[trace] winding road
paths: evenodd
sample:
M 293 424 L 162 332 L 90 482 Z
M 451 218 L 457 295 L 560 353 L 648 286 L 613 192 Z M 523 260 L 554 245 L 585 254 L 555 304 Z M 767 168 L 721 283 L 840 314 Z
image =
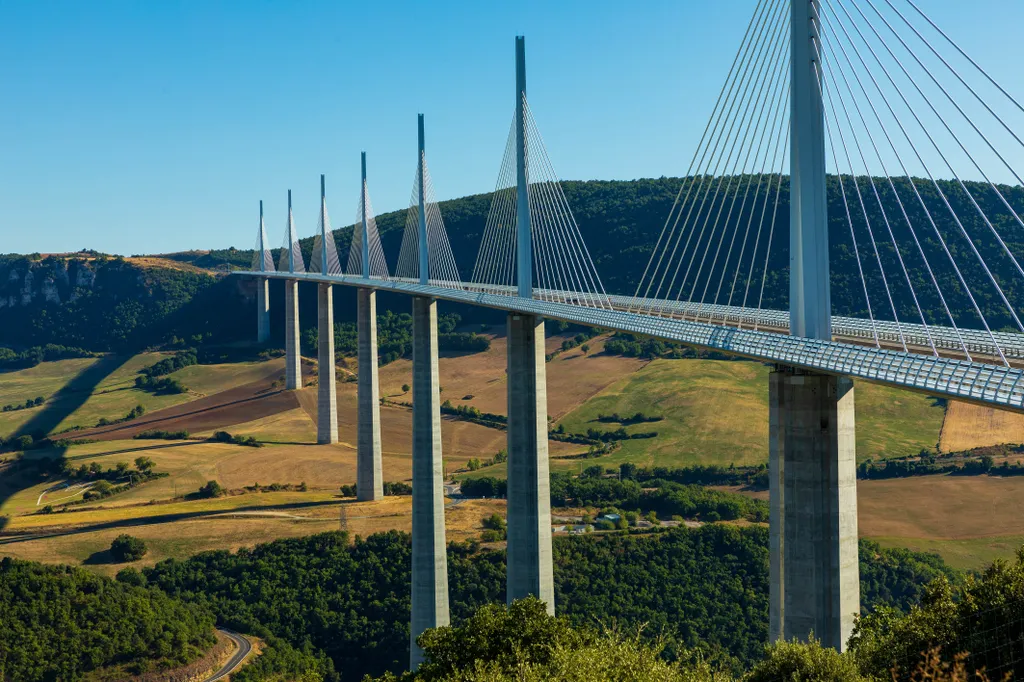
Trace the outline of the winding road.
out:
M 239 667 L 249 655 L 252 649 L 252 643 L 245 637 L 228 629 L 220 628 L 216 628 L 222 633 L 232 640 L 237 645 L 237 650 L 221 669 L 206 679 L 206 682 L 214 682 L 225 679 Z

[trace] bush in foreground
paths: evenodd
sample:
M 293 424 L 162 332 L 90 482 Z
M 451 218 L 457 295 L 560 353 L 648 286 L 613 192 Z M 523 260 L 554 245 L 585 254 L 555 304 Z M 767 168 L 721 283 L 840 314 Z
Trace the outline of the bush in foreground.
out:
M 658 646 L 646 646 L 636 637 L 625 637 L 615 632 L 599 633 L 589 628 L 574 628 L 565 617 L 553 617 L 547 614 L 544 603 L 534 597 L 514 602 L 511 606 L 485 605 L 460 626 L 436 628 L 423 633 L 418 640 L 428 659 L 415 674 L 406 673 L 399 677 L 388 673 L 380 681 L 467 682 L 589 682 L 599 680 L 615 680 L 619 682 L 695 682 L 716 679 L 707 667 L 699 666 L 687 671 L 662 659 Z

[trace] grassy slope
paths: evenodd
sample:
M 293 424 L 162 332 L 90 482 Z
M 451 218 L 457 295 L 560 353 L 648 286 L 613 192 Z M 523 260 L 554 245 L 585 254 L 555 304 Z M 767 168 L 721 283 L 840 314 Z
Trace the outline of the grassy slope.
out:
M 646 465 L 679 466 L 690 464 L 757 464 L 767 460 L 768 412 L 767 398 L 768 368 L 758 363 L 702 360 L 658 360 L 612 385 L 559 421 L 569 432 L 584 432 L 589 428 L 612 431 L 617 425 L 597 423 L 598 414 L 632 414 L 638 411 L 664 417 L 663 421 L 627 426 L 629 433 L 657 431 L 658 438 L 625 441 L 619 451 L 595 461 L 610 467 L 626 460 Z M 944 410 L 927 397 L 860 381 L 856 387 L 858 460 L 904 455 L 937 445 Z
M 248 362 L 187 367 L 170 375 L 183 383 L 191 392 L 177 395 L 159 395 L 136 389 L 134 383 L 139 370 L 171 354 L 165 353 L 143 353 L 124 359 L 123 363 L 111 362 L 113 370 L 104 376 L 84 400 L 77 390 L 59 390 L 73 384 L 75 379 L 97 364 L 101 359 L 73 359 L 42 363 L 32 368 L 0 374 L 0 405 L 22 402 L 40 395 L 48 399 L 43 406 L 0 414 L 0 436 L 7 436 L 44 410 L 52 410 L 61 415 L 54 432 L 78 426 L 91 427 L 102 417 L 112 420 L 120 418 L 137 405 L 141 405 L 149 412 L 169 407 L 257 380 L 282 367 L 284 361 Z

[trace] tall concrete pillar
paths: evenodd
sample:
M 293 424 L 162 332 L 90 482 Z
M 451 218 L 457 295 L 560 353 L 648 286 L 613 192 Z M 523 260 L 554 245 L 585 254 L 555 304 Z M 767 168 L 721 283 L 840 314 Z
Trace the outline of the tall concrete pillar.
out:
M 270 330 L 269 291 L 269 279 L 264 277 L 259 277 L 257 280 L 257 342 L 264 343 L 269 340 Z
M 320 283 L 318 287 L 318 403 L 317 442 L 321 444 L 332 444 L 338 442 L 338 429 L 333 311 L 333 293 L 331 284 Z
M 300 333 L 298 294 L 298 282 L 294 280 L 285 280 L 284 284 L 285 304 L 285 331 L 286 389 L 291 390 L 300 388 L 302 383 L 301 376 Z
M 813 634 L 823 645 L 844 651 L 860 606 L 859 584 L 854 393 L 851 379 L 779 368 L 770 375 L 769 400 L 770 405 L 769 464 L 771 494 L 770 513 L 771 578 L 770 597 L 770 636 L 774 639 L 807 639 Z
M 413 324 L 413 366 L 412 521 L 412 591 L 410 637 L 410 669 L 416 670 L 425 657 L 416 643 L 416 639 L 424 630 L 450 624 L 446 551 L 440 405 L 436 300 L 423 297 L 414 297 L 412 306 Z
M 508 485 L 507 602 L 533 595 L 545 602 L 549 613 L 554 614 L 554 599 L 548 446 L 544 333 L 544 319 L 533 315 L 510 313 L 507 320 L 508 452 Z
M 383 488 L 380 425 L 376 304 L 376 293 L 373 289 L 359 288 L 357 317 L 358 335 L 358 432 L 357 455 L 357 500 L 377 500 L 383 498 Z

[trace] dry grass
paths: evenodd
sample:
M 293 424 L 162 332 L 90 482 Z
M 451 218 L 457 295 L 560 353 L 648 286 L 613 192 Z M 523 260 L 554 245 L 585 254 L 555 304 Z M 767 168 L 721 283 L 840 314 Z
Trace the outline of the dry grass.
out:
M 990 446 L 1006 443 L 1024 443 L 1024 415 L 1012 412 L 960 402 L 951 401 L 947 407 L 939 443 L 940 449 L 945 452 L 954 452 L 976 447 Z
M 646 364 L 642 360 L 602 354 L 605 336 L 589 340 L 590 351 L 585 355 L 578 347 L 560 354 L 546 365 L 549 415 L 557 420 L 617 380 L 633 373 Z M 507 345 L 504 335 L 491 336 L 491 347 L 487 352 L 467 354 L 441 354 L 439 369 L 443 391 L 441 400 L 450 400 L 453 405 L 471 405 L 486 413 L 507 414 L 507 385 L 505 376 Z M 411 401 L 411 396 L 402 393 L 402 384 L 411 384 L 411 360 L 399 360 L 379 368 L 381 394 L 399 400 Z M 564 336 L 555 336 L 546 339 L 546 351 L 550 353 L 561 346 Z
M 452 418 L 442 418 L 442 452 L 450 472 L 461 467 L 472 458 L 487 459 L 506 446 L 506 431 Z M 380 410 L 383 453 L 386 467 L 389 458 L 405 462 L 403 471 L 411 472 L 412 410 L 403 406 L 383 405 Z M 354 451 L 356 445 L 357 405 L 357 387 L 355 383 L 339 383 L 337 393 L 339 421 L 339 437 L 341 445 Z M 299 403 L 315 423 L 317 400 L 316 388 L 307 388 L 296 392 Z M 584 448 L 570 444 L 552 441 L 549 445 L 552 456 L 563 456 L 580 452 Z M 412 473 L 406 473 L 400 480 L 410 477 Z
M 862 535 L 947 540 L 959 540 L 1021 533 L 1024 529 L 1020 520 L 1024 514 L 1024 477 L 961 476 L 926 476 L 900 479 L 859 481 L 858 486 L 860 531 Z
M 124 259 L 140 268 L 156 268 L 173 270 L 213 276 L 210 271 L 195 266 L 189 263 L 165 258 L 145 256 L 147 257 L 131 257 Z
M 264 502 L 257 510 L 222 510 L 222 514 L 163 522 L 141 522 L 127 527 L 105 528 L 79 528 L 74 533 L 53 537 L 0 544 L 0 555 L 53 563 L 87 563 L 88 568 L 112 576 L 125 564 L 110 564 L 106 551 L 115 537 L 124 532 L 143 539 L 149 550 L 148 555 L 132 566 L 149 566 L 168 558 L 185 558 L 198 552 L 210 550 L 234 550 L 277 539 L 301 536 L 343 528 L 355 537 L 393 529 L 411 531 L 411 500 L 409 496 L 389 497 L 377 502 L 363 502 L 311 494 L 305 497 L 321 500 L 322 504 L 306 508 L 281 507 L 282 496 L 293 496 L 287 492 L 241 496 Z M 450 507 L 446 512 L 447 540 L 458 541 L 479 536 L 482 518 L 496 512 L 504 514 L 505 503 L 501 500 L 471 500 Z

